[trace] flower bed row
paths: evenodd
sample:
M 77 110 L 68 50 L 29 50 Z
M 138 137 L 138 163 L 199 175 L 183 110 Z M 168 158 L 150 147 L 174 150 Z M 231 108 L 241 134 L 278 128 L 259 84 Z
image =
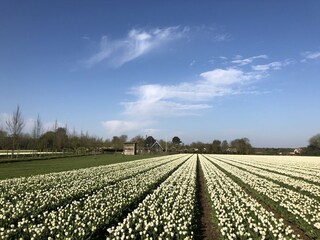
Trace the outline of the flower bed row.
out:
M 277 219 L 274 214 L 266 209 L 252 197 L 247 194 L 242 188 L 203 156 L 200 156 L 201 166 L 203 171 L 211 201 L 212 207 L 218 220 L 221 235 L 223 239 L 299 239 L 299 235 L 295 234 L 291 227 L 285 225 L 282 219 Z
M 288 220 L 295 223 L 311 237 L 318 238 L 320 237 L 320 202 L 301 193 L 289 189 L 272 181 L 259 177 L 256 175 L 238 168 L 222 161 L 212 156 L 208 155 L 207 157 L 215 164 L 223 169 L 227 172 L 241 181 L 246 186 L 247 186 L 259 195 L 259 197 L 274 209 L 278 210 L 283 215 L 285 215 Z
M 278 173 L 272 170 L 273 169 L 268 170 L 268 169 L 265 170 L 260 167 L 260 163 L 258 161 L 255 165 L 255 166 L 248 164 L 244 163 L 246 162 L 223 157 L 215 157 L 215 158 L 230 164 L 237 167 L 244 169 L 249 172 L 268 179 L 277 183 L 284 184 L 288 185 L 288 187 L 292 187 L 292 189 L 298 191 L 298 192 L 303 191 L 305 191 L 309 196 L 313 196 L 317 198 L 319 201 L 320 197 L 320 185 L 308 182 L 294 177 L 290 177 L 289 174 L 285 173 L 285 174 Z
M 227 158 L 233 161 L 237 161 L 242 163 L 249 164 L 253 166 L 257 166 L 265 170 L 270 170 L 288 176 L 306 180 L 315 183 L 320 183 L 320 168 L 319 164 L 320 158 L 318 157 L 304 157 L 298 156 L 300 157 L 286 156 L 257 156 L 231 155 L 227 156 L 225 155 L 216 156 L 218 157 Z
M 173 160 L 178 157 L 169 156 L 171 157 L 165 157 L 149 159 L 145 159 L 132 162 L 123 163 L 64 172 L 33 176 L 28 178 L 17 178 L 0 181 L 0 226 L 7 226 L 17 222 L 20 219 L 28 217 L 30 215 L 37 215 L 45 211 L 49 211 L 83 197 L 93 194 L 106 186 L 121 180 L 149 170 Z
M 118 218 L 132 205 L 136 204 L 140 199 L 145 194 L 155 187 L 173 171 L 185 161 L 189 156 L 186 155 L 175 160 L 172 160 L 167 163 L 143 172 L 137 175 L 105 186 L 91 195 L 86 195 L 81 198 L 56 209 L 56 210 L 40 212 L 36 215 L 32 214 L 25 218 L 20 219 L 18 222 L 5 227 L 0 228 L 0 239 L 13 239 L 24 238 L 46 239 L 51 237 L 55 239 L 65 239 L 69 238 L 76 239 L 83 239 L 88 238 L 98 230 L 107 226 Z M 67 177 L 64 181 L 68 181 Z M 166 158 L 171 159 L 171 157 Z
M 196 172 L 197 159 L 196 155 L 194 155 L 156 189 L 153 193 L 148 195 L 141 204 L 120 223 L 116 226 L 108 229 L 108 235 L 107 239 L 193 239 L 193 232 L 192 225 L 194 221 L 195 211 Z

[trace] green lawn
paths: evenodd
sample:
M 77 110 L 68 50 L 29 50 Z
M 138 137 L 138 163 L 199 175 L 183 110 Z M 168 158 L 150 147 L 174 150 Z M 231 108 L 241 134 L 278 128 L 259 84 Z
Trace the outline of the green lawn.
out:
M 139 155 L 133 156 L 126 156 L 119 154 L 106 154 L 102 155 L 90 156 L 74 157 L 64 158 L 60 158 L 45 160 L 37 160 L 21 162 L 3 163 L 0 164 L 0 180 L 9 178 L 18 177 L 23 177 L 54 172 L 57 172 L 85 168 L 123 162 L 136 160 L 139 159 L 152 157 L 154 156 L 147 155 L 143 156 Z

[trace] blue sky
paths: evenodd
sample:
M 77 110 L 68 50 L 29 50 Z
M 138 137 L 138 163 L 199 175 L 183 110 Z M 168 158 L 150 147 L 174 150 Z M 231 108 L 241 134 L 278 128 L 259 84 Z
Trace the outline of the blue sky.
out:
M 320 132 L 320 113 L 318 106 L 320 102 L 320 1 L 273 1 L 140 1 L 49 1 L 1 1 L 0 14 L 0 127 L 5 129 L 5 119 L 20 105 L 26 123 L 25 132 L 30 131 L 38 113 L 47 131 L 52 127 L 55 120 L 62 126 L 67 125 L 70 130 L 83 131 L 107 139 L 115 135 L 126 134 L 130 137 L 137 135 L 152 135 L 158 139 L 170 139 L 177 134 L 185 144 L 195 141 L 210 142 L 215 139 L 226 140 L 247 137 L 254 146 L 278 147 L 293 147 L 306 146 L 310 137 Z

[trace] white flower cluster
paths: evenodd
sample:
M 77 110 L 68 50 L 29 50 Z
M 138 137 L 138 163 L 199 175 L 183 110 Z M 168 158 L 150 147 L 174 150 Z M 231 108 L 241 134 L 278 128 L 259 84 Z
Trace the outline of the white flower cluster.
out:
M 101 225 L 106 224 L 121 213 L 124 208 L 135 201 L 169 172 L 173 170 L 187 159 L 189 155 L 183 155 L 178 157 L 174 156 L 150 159 L 115 165 L 40 176 L 29 178 L 14 179 L 0 182 L 2 188 L 7 190 L 0 195 L 0 227 L 0 239 L 11 239 L 20 237 L 33 238 L 38 238 L 55 237 L 56 239 L 75 238 L 83 238 L 93 232 Z M 12 182 L 12 188 L 9 187 L 8 182 Z M 26 193 L 22 192 L 26 189 Z M 51 192 L 49 196 L 47 192 Z
M 224 162 L 213 156 L 208 155 L 209 159 L 214 162 L 227 171 L 233 175 L 239 178 L 253 189 L 264 196 L 271 199 L 279 205 L 284 208 L 295 216 L 303 221 L 311 227 L 314 228 L 313 232 L 318 232 L 320 220 L 320 202 L 316 198 L 312 198 L 300 193 L 296 191 L 291 190 L 278 184 L 249 172 L 240 169 Z
M 162 159 L 150 159 L 143 161 L 138 161 L 106 166 L 83 169 L 72 171 L 35 176 L 27 178 L 17 178 L 0 181 L 0 214 L 6 217 L 6 222 L 9 223 L 32 214 L 34 215 L 41 212 L 61 205 L 76 198 L 79 198 L 92 193 L 113 182 L 126 178 L 164 163 L 171 160 L 164 158 Z M 1 225 L 1 216 L 0 223 Z
M 308 181 L 320 184 L 320 157 L 285 156 L 265 156 L 245 155 L 247 156 L 241 155 L 231 155 L 233 156 L 219 155 L 221 156 L 215 155 L 224 159 L 228 158 L 231 160 L 249 164 L 253 166 L 257 166 L 266 170 L 269 170 L 294 177 L 307 180 Z
M 302 190 L 307 192 L 316 197 L 320 198 L 320 185 L 311 183 L 309 181 L 305 181 L 300 178 L 296 178 L 290 174 L 292 170 L 287 169 L 289 170 L 286 171 L 282 170 L 281 172 L 277 173 L 276 169 L 272 168 L 268 168 L 262 169 L 265 167 L 261 167 L 260 162 L 256 162 L 253 166 L 253 164 L 249 164 L 245 161 L 242 161 L 236 158 L 232 158 L 232 159 L 225 157 L 214 157 L 218 159 L 239 167 L 244 168 L 248 171 L 254 174 L 274 180 L 291 186 L 297 189 L 298 193 Z M 320 177 L 314 176 L 314 174 L 312 178 L 313 182 L 320 180 Z M 287 175 L 291 175 L 293 177 L 291 177 Z
M 282 219 L 277 219 L 272 212 L 267 211 L 266 209 L 253 198 L 247 194 L 242 188 L 204 157 L 200 155 L 201 166 L 203 170 L 213 209 L 218 220 L 218 223 L 223 239 L 297 239 L 300 237 L 294 234 L 292 229 L 284 224 Z
M 175 172 L 151 194 L 147 196 L 141 204 L 131 213 L 127 217 L 124 221 L 117 226 L 108 229 L 108 235 L 107 239 L 193 239 L 193 234 L 192 227 L 194 215 L 196 182 L 196 172 L 197 158 L 195 154 Z

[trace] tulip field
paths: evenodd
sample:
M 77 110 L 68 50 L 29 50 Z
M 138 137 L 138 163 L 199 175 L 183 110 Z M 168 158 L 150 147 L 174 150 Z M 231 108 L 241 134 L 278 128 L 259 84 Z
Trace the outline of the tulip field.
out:
M 284 156 L 228 155 L 193 154 L 176 154 L 102 166 L 26 177 L 5 179 L 0 181 L 0 239 L 200 239 L 205 237 L 209 239 L 320 239 L 320 157 Z M 215 232 L 214 236 L 201 227 L 204 215 L 210 223 L 211 232 Z M 203 212 L 203 201 L 210 207 Z M 205 198 L 199 197 L 204 193 Z

